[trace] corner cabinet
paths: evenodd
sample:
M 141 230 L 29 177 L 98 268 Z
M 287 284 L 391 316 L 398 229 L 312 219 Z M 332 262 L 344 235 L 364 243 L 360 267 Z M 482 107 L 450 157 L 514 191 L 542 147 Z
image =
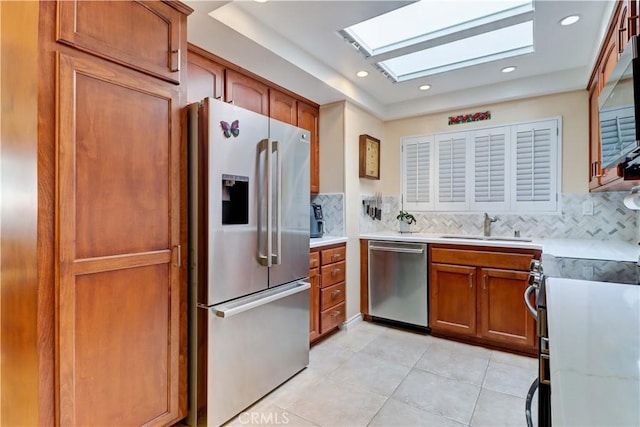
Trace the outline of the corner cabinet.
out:
M 640 184 L 639 180 L 624 180 L 622 167 L 618 165 L 608 168 L 602 168 L 600 149 L 601 140 L 598 98 L 601 92 L 631 36 L 640 34 L 639 1 L 635 0 L 617 0 L 607 32 L 601 46 L 587 89 L 589 93 L 589 152 L 590 156 L 589 173 L 589 191 L 624 191 Z
M 310 134 L 310 193 L 320 193 L 319 164 L 319 106 L 268 81 L 193 45 L 189 45 L 188 58 L 188 103 L 198 102 L 207 97 L 218 99 L 295 126 L 308 130 Z
M 346 244 L 338 244 L 320 248 L 312 249 L 310 253 L 310 279 L 312 288 L 310 292 L 310 341 L 312 342 L 336 330 L 342 322 L 346 321 Z
M 38 207 L 37 260 L 25 269 L 21 281 L 28 284 L 30 268 L 36 268 L 39 306 L 33 313 L 29 286 L 23 286 L 10 308 L 22 314 L 19 322 L 35 322 L 39 331 L 38 346 L 20 348 L 15 341 L 5 347 L 3 321 L 3 384 L 13 376 L 31 379 L 20 383 L 19 388 L 2 394 L 2 421 L 8 425 L 172 425 L 186 416 L 187 395 L 186 344 L 186 185 L 182 119 L 186 90 L 183 72 L 186 64 L 186 18 L 191 9 L 177 2 L 147 1 L 82 2 L 60 1 L 18 5 L 2 10 L 4 19 L 21 17 L 18 9 L 34 8 L 33 21 L 20 31 L 37 34 L 38 73 L 23 70 L 22 83 L 37 88 L 37 155 Z M 24 360 L 40 358 L 37 368 L 26 373 Z M 3 120 L 25 124 L 24 118 L 3 114 Z
M 540 256 L 540 252 L 535 250 L 431 244 L 430 249 L 430 272 L 429 293 L 430 315 L 429 322 L 433 335 L 445 336 L 527 354 L 536 354 L 537 344 L 535 330 L 535 321 L 526 308 L 523 299 L 524 292 L 528 284 L 529 261 Z

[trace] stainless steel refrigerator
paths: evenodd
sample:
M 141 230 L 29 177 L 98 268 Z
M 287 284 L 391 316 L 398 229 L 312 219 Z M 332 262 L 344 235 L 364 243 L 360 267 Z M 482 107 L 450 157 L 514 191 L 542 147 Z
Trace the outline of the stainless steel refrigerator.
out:
M 308 281 L 309 221 L 309 132 L 290 125 L 208 97 L 200 103 L 188 107 L 190 283 L 190 372 L 189 425 L 219 425 L 239 413 L 305 367 L 309 359 L 309 285 Z

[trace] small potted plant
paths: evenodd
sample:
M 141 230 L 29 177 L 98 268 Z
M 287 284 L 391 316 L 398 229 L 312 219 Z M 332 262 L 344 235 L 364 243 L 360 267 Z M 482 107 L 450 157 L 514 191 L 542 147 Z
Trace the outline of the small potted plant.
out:
M 410 225 L 414 223 L 416 223 L 416 218 L 411 214 L 406 211 L 400 210 L 398 215 L 396 217 L 399 222 L 400 231 L 401 233 L 410 231 Z

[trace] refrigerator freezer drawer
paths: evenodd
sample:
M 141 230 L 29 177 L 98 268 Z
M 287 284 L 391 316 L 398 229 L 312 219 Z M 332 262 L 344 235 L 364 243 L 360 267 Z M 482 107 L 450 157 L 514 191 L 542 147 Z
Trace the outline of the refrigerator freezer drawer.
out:
M 309 353 L 308 325 L 309 321 L 309 282 L 294 282 L 234 301 L 209 308 L 207 423 L 210 426 L 218 426 L 236 415 L 308 365 Z

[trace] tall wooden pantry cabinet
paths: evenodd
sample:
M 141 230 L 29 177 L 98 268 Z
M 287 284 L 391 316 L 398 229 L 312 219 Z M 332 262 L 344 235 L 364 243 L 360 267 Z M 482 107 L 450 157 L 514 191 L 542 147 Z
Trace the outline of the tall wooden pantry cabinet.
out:
M 1 2 L 2 83 L 1 184 L 2 203 L 1 290 L 1 421 L 2 425 L 171 425 L 186 415 L 186 198 L 182 108 L 186 102 L 186 17 L 192 10 L 179 2 L 161 1 L 69 1 Z

